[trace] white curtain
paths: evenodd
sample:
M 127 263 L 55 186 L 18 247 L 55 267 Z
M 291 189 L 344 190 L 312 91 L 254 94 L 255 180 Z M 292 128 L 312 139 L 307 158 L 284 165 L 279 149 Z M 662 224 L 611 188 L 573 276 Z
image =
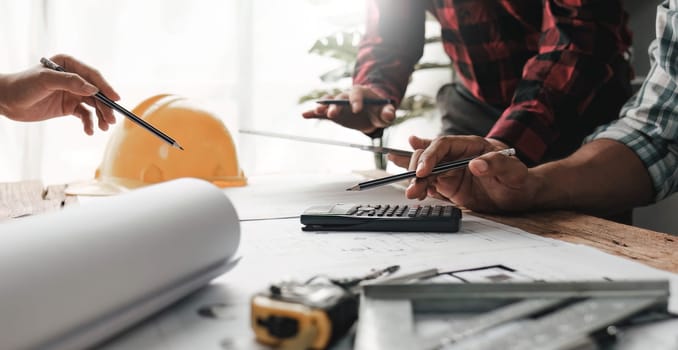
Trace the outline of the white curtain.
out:
M 161 93 L 174 93 L 189 97 L 202 107 L 212 111 L 224 121 L 238 144 L 240 162 L 247 175 L 295 170 L 308 171 L 348 170 L 373 167 L 372 154 L 329 146 L 319 146 L 238 134 L 237 129 L 243 127 L 366 143 L 368 139 L 357 132 L 326 123 L 302 120 L 300 112 L 311 105 L 297 105 L 298 97 L 323 86 L 317 77 L 325 71 L 335 67 L 337 62 L 329 58 L 309 55 L 308 51 L 316 39 L 340 30 L 351 30 L 362 27 L 365 6 L 363 0 L 301 0 L 287 1 L 265 0 L 30 0 L 0 0 L 0 73 L 20 71 L 36 64 L 41 56 L 68 53 L 99 69 L 122 96 L 121 104 L 131 109 L 143 99 Z M 84 135 L 78 119 L 70 116 L 39 123 L 19 124 L 0 117 L 0 181 L 40 179 L 47 183 L 65 183 L 92 178 L 102 156 L 110 132 L 95 131 L 95 136 Z
M 44 13 L 44 3 L 39 0 L 22 1 L 18 0 L 0 1 L 0 74 L 24 69 L 36 63 L 40 56 L 40 51 L 44 43 L 45 28 Z M 5 118 L 0 117 L 0 179 L 11 181 L 22 179 L 39 179 L 41 175 L 41 159 L 43 126 L 37 123 L 24 124 L 10 121 Z

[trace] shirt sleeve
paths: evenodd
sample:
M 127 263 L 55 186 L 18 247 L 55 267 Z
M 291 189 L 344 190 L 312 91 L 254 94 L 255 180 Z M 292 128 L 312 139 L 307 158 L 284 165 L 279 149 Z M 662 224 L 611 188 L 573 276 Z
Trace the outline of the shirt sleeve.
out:
M 678 191 L 678 113 L 678 64 L 678 33 L 673 24 L 678 23 L 677 0 L 671 0 L 659 5 L 657 13 L 657 38 L 650 46 L 651 69 L 640 90 L 622 109 L 620 119 L 608 125 L 600 127 L 586 141 L 603 138 L 615 140 L 624 144 L 635 152 L 647 168 L 655 189 L 655 200 L 658 201 Z
M 524 66 L 521 80 L 518 84 L 510 106 L 505 110 L 487 136 L 498 139 L 516 148 L 520 157 L 529 163 L 538 163 L 543 157 L 551 144 L 557 141 L 563 129 L 583 127 L 577 121 L 601 87 L 614 75 L 610 63 L 620 52 L 619 44 L 628 39 L 624 37 L 626 15 L 619 1 L 575 0 L 545 0 L 544 4 L 541 36 L 537 55 L 529 59 Z
M 356 62 L 353 81 L 354 85 L 363 85 L 370 86 L 385 97 L 392 99 L 399 105 L 403 97 L 415 65 L 422 56 L 425 37 L 425 14 L 426 10 L 425 1 L 417 0 L 368 0 L 367 21 L 366 32 L 361 41 Z

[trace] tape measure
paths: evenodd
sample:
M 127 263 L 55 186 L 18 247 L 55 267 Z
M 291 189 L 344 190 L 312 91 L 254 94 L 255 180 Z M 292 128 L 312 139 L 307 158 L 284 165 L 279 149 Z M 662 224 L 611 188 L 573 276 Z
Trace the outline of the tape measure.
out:
M 400 268 L 395 265 L 382 269 L 374 270 L 361 277 L 337 279 L 316 276 L 305 282 L 287 281 L 271 285 L 268 290 L 255 294 L 251 300 L 251 325 L 257 340 L 264 344 L 289 349 L 324 349 L 346 334 L 357 318 L 360 283 L 394 273 Z
M 302 284 L 293 282 L 271 286 L 268 291 L 257 294 L 251 299 L 251 320 L 256 339 L 260 342 L 268 345 L 299 349 L 324 349 L 346 333 L 355 321 L 357 317 L 358 307 L 358 295 L 337 285 L 329 284 Z

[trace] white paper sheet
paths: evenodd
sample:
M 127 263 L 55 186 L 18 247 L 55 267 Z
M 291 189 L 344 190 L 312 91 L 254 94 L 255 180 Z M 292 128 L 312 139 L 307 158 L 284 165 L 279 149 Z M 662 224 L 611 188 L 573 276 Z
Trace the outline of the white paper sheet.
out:
M 176 350 L 188 348 L 211 349 L 269 349 L 256 343 L 250 325 L 249 301 L 253 294 L 284 278 L 306 279 L 317 274 L 343 277 L 363 275 L 373 269 L 398 264 L 404 273 L 436 267 L 446 271 L 493 265 L 502 265 L 512 268 L 526 278 L 548 281 L 579 280 L 666 278 L 672 280 L 671 310 L 678 311 L 677 275 L 662 271 L 588 247 L 533 235 L 518 229 L 465 214 L 459 234 L 350 232 L 316 233 L 302 231 L 298 217 L 308 206 L 345 202 L 374 203 L 405 203 L 402 189 L 392 186 L 361 192 L 344 192 L 345 188 L 362 180 L 360 176 L 351 174 L 335 175 L 306 175 L 252 177 L 247 187 L 226 189 L 243 220 L 241 250 L 243 258 L 236 269 L 214 281 L 210 286 L 125 335 L 106 345 L 103 349 L 149 349 Z M 219 309 L 217 318 L 200 317 L 198 310 L 207 307 Z M 678 344 L 671 336 L 656 331 L 654 335 L 668 344 Z M 350 338 L 334 348 L 350 350 Z M 642 347 L 627 347 L 624 349 L 642 349 Z
M 241 220 L 269 219 L 297 217 L 306 209 L 315 205 L 342 203 L 373 204 L 386 203 L 422 203 L 415 200 L 407 200 L 398 184 L 389 185 L 362 191 L 346 191 L 346 189 L 366 179 L 365 177 L 352 173 L 343 174 L 307 174 L 255 176 L 248 179 L 248 186 L 229 188 L 224 190 L 234 204 Z M 428 203 L 432 200 L 428 200 L 423 203 Z
M 253 294 L 264 289 L 271 283 L 285 278 L 306 279 L 319 273 L 337 277 L 360 276 L 375 268 L 383 268 L 395 264 L 400 265 L 402 273 L 437 267 L 443 272 L 484 266 L 503 265 L 515 270 L 527 278 L 546 281 L 624 279 L 671 279 L 673 295 L 677 295 L 678 276 L 599 251 L 589 247 L 536 236 L 517 229 L 468 215 L 463 220 L 479 227 L 474 233 L 444 234 L 411 233 L 383 234 L 353 232 L 315 233 L 301 231 L 299 219 L 267 220 L 243 222 L 241 250 L 243 258 L 236 269 L 214 281 L 208 288 L 103 348 L 107 350 L 137 348 L 171 350 L 195 347 L 202 349 L 269 349 L 256 343 L 249 322 L 249 301 Z M 642 338 L 650 332 L 664 343 L 678 345 L 671 337 L 650 329 L 643 332 L 629 332 Z M 198 310 L 204 307 L 219 307 L 219 318 L 212 319 L 199 316 Z M 675 311 L 678 307 L 675 296 L 671 301 L 671 309 Z M 338 349 L 350 349 L 350 342 L 343 343 Z M 628 346 L 624 349 L 644 349 Z
M 202 180 L 182 179 L 150 187 L 119 196 L 102 199 L 85 206 L 70 208 L 54 213 L 20 219 L 0 224 L 0 347 L 7 349 L 39 348 L 44 349 L 74 349 L 89 346 L 132 324 L 201 287 L 233 265 L 240 238 L 239 220 L 232 205 L 219 189 Z

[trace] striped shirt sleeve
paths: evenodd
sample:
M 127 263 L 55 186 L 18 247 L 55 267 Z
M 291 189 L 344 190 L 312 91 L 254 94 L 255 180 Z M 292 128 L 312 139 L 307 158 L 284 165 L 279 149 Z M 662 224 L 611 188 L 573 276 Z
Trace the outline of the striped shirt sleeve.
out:
M 656 28 L 657 38 L 650 47 L 651 69 L 640 90 L 621 110 L 621 118 L 612 123 L 597 129 L 586 141 L 603 138 L 615 140 L 624 144 L 635 152 L 647 168 L 655 189 L 655 200 L 659 201 L 678 191 L 678 0 L 667 0 L 658 6 Z

